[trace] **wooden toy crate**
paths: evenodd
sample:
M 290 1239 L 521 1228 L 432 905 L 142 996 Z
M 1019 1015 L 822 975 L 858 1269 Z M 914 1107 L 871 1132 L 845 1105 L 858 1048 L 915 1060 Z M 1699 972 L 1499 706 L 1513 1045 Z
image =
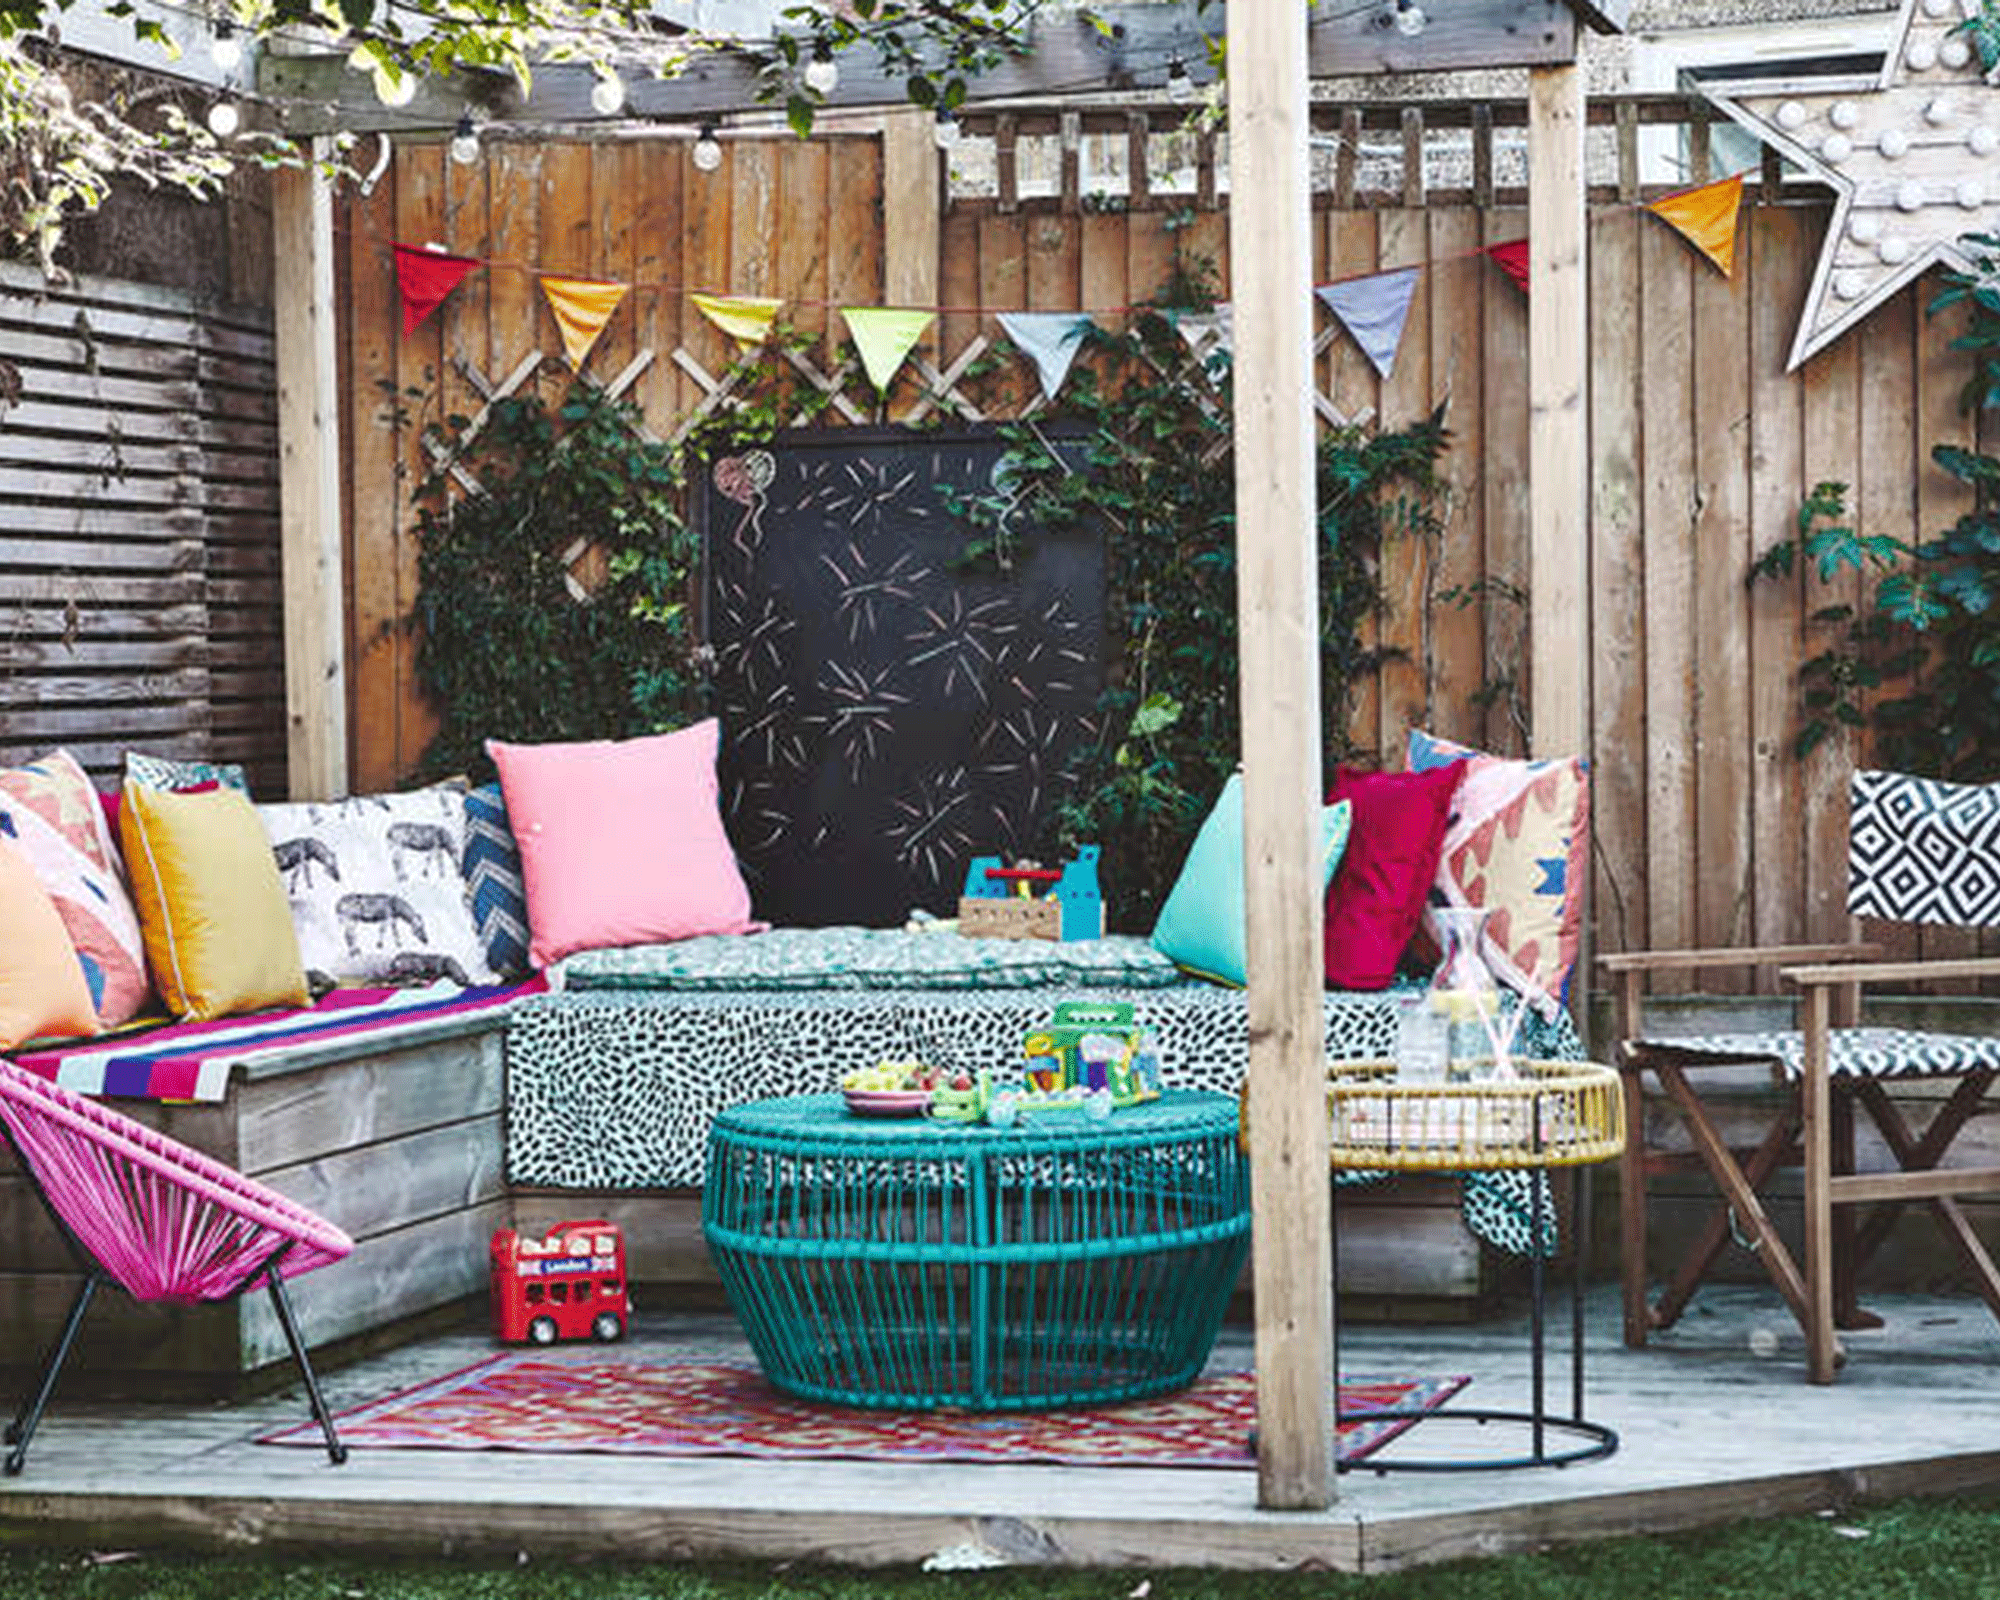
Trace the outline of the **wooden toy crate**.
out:
M 962 898 L 959 903 L 959 931 L 965 937 L 991 937 L 1015 939 L 1041 939 L 1058 942 L 1062 940 L 1062 907 L 1057 901 L 1012 896 L 1002 899 Z

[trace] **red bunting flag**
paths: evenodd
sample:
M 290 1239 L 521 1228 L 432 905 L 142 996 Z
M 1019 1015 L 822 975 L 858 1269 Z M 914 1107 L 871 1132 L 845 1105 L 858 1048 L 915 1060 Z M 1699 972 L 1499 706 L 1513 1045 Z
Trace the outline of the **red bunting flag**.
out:
M 452 255 L 440 251 L 394 244 L 395 269 L 403 308 L 403 335 L 406 339 L 455 289 L 464 278 L 484 263 L 480 260 Z
M 1492 259 L 1525 294 L 1529 289 L 1529 272 L 1528 241 L 1524 238 L 1488 247 L 1484 253 Z

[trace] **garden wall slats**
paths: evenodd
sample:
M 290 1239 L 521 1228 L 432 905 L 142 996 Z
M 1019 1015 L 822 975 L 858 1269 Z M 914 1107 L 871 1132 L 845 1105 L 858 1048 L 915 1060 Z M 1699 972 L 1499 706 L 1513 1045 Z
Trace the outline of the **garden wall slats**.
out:
M 1845 936 L 1846 781 L 1857 745 L 1844 731 L 1799 760 L 1797 667 L 1827 643 L 1812 611 L 1863 591 L 1852 575 L 1744 585 L 1749 560 L 1791 530 L 1800 499 L 1820 479 L 1847 481 L 1867 530 L 1915 537 L 1955 517 L 1963 495 L 1928 459 L 1933 443 L 1974 436 L 1955 406 L 1963 366 L 1920 310 L 1935 285 L 1921 284 L 1793 375 L 1781 370 L 1829 211 L 1808 196 L 1746 201 L 1735 277 L 1726 280 L 1636 205 L 1637 166 L 1627 162 L 1625 200 L 1612 185 L 1592 191 L 1590 652 L 1595 838 L 1593 917 L 1599 948 Z M 454 168 L 434 149 L 402 149 L 372 197 L 345 205 L 345 330 L 357 782 L 387 785 L 414 768 L 430 724 L 415 691 L 409 477 L 422 468 L 411 428 L 394 437 L 381 386 L 418 389 L 412 419 L 471 413 L 529 352 L 560 349 L 529 267 L 638 281 L 586 371 L 604 385 L 651 352 L 631 384 L 654 434 L 672 435 L 734 355 L 679 289 L 783 295 L 818 370 L 833 372 L 845 347 L 834 305 L 878 303 L 884 293 L 881 158 L 872 136 L 811 142 L 733 140 L 714 174 L 693 168 L 685 141 L 536 147 L 497 142 L 475 168 Z M 1395 764 L 1410 724 L 1511 752 L 1525 745 L 1528 553 L 1526 297 L 1477 251 L 1525 235 L 1514 108 L 1426 108 L 1425 128 L 1471 129 L 1471 186 L 1367 182 L 1368 161 L 1331 165 L 1315 235 L 1321 281 L 1406 264 L 1426 265 L 1398 361 L 1386 383 L 1322 312 L 1316 374 L 1323 418 L 1405 424 L 1449 399 L 1445 539 L 1432 552 L 1392 543 L 1372 638 L 1400 653 L 1354 692 L 1349 735 Z M 1025 188 L 1036 140 L 1054 141 L 1057 123 L 1026 114 L 994 124 L 997 198 L 948 203 L 940 226 L 939 321 L 918 352 L 941 373 L 984 339 L 992 369 L 941 400 L 907 377 L 887 407 L 891 419 L 967 404 L 989 419 L 1016 415 L 1038 392 L 989 313 L 1009 309 L 1119 308 L 1157 294 L 1180 260 L 1230 292 L 1226 214 L 1203 189 L 1219 180 L 1195 150 L 1191 191 L 1165 194 L 1163 129 L 1086 112 L 1083 133 L 1153 153 L 1123 209 L 1079 202 L 1073 161 L 1050 162 L 1047 189 Z M 473 276 L 409 342 L 399 341 L 387 245 L 398 237 L 515 263 Z M 1594 138 L 1624 137 L 1677 114 L 1652 103 L 1607 109 Z M 872 392 L 851 372 L 843 392 L 857 416 L 878 415 Z M 1911 947 L 1942 954 L 1974 947 L 1968 937 L 1925 934 Z M 1415 137 L 1392 118 L 1384 137 Z
M 91 277 L 52 290 L 36 272 L 0 264 L 0 360 L 19 376 L 18 399 L 0 389 L 0 764 L 12 764 L 66 745 L 101 779 L 116 773 L 126 747 L 244 762 L 262 794 L 284 793 L 285 757 L 273 348 L 268 312 L 207 302 L 180 290 Z

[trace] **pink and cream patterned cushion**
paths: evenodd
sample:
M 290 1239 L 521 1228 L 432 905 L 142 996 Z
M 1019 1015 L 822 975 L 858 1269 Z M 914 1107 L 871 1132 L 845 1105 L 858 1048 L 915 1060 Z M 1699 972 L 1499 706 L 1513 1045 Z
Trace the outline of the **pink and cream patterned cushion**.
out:
M 140 928 L 118 850 L 110 836 L 96 791 L 80 765 L 67 751 L 60 750 L 22 767 L 0 771 L 0 835 L 25 857 L 54 904 L 76 949 L 101 1026 L 124 1024 L 143 1010 L 150 996 Z
M 1463 760 L 1466 769 L 1455 795 L 1430 904 L 1489 910 L 1482 952 L 1497 977 L 1524 995 L 1546 1015 L 1562 1005 L 1581 944 L 1584 884 L 1589 867 L 1589 793 L 1587 764 L 1579 758 L 1528 761 L 1496 757 L 1414 729 L 1409 734 L 1408 761 L 1414 771 Z M 1426 926 L 1436 939 L 1435 920 L 1426 912 Z

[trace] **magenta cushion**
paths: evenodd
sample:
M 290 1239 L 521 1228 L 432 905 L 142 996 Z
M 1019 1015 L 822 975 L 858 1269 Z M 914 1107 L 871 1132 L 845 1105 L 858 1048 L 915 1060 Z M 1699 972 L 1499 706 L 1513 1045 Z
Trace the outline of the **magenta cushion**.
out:
M 577 950 L 669 941 L 700 935 L 751 931 L 750 898 L 721 822 L 715 768 L 720 725 L 712 718 L 678 732 L 619 741 L 513 745 L 488 740 L 487 751 L 498 767 L 505 803 L 520 851 L 534 966 L 544 967 Z
M 1329 888 L 1326 905 L 1325 980 L 1331 989 L 1378 990 L 1387 987 L 1420 920 L 1436 874 L 1453 797 L 1464 769 L 1462 761 L 1424 772 L 1382 773 L 1339 767 L 1327 802 L 1346 800 L 1353 806 L 1348 848 Z

